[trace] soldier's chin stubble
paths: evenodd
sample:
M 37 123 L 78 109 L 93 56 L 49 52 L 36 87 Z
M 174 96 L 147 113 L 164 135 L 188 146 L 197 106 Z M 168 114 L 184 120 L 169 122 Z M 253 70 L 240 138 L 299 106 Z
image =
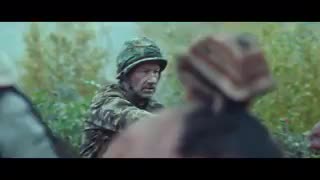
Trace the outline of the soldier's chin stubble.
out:
M 152 97 L 154 95 L 155 91 L 151 92 L 147 92 L 142 89 L 137 91 L 136 90 L 136 94 L 141 97 L 144 98 L 148 99 Z
M 138 93 L 139 96 L 143 98 L 151 98 L 153 95 L 153 93 L 149 93 L 142 92 Z

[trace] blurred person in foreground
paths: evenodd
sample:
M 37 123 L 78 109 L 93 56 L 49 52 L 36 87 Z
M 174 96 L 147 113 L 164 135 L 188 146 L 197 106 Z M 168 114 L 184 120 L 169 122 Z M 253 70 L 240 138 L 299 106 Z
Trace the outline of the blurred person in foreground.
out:
M 164 106 L 154 99 L 153 96 L 156 91 L 157 86 L 161 76 L 161 72 L 166 68 L 167 61 L 163 56 L 157 44 L 149 38 L 143 37 L 129 40 L 124 43 L 123 48 L 120 52 L 117 58 L 117 75 L 118 83 L 114 84 L 107 84 L 98 91 L 92 101 L 89 112 L 89 116 L 86 122 L 83 136 L 83 140 L 81 148 L 81 156 L 88 158 L 99 158 L 99 152 L 105 151 L 111 141 L 113 136 L 117 134 L 127 127 L 144 117 L 150 117 Z
M 318 122 L 312 129 L 310 135 L 309 134 L 310 149 L 315 151 L 318 154 L 320 154 L 320 122 Z
M 42 121 L 40 115 L 34 107 L 28 97 L 27 97 L 16 87 L 17 75 L 17 69 L 5 54 L 1 52 L 0 55 L 0 157 L 3 158 L 67 158 L 76 157 L 76 153 L 71 150 L 70 146 L 57 137 L 52 134 L 50 130 Z
M 261 124 L 259 119 L 252 115 L 249 111 L 249 105 L 256 97 L 265 93 L 272 89 L 274 84 L 264 57 L 254 37 L 247 34 L 237 34 L 206 37 L 196 43 L 185 53 L 178 56 L 178 73 L 187 93 L 189 102 L 186 106 L 163 111 L 157 116 L 148 121 L 139 121 L 117 136 L 103 156 L 105 158 L 274 158 L 283 157 L 283 153 L 270 135 L 267 129 Z

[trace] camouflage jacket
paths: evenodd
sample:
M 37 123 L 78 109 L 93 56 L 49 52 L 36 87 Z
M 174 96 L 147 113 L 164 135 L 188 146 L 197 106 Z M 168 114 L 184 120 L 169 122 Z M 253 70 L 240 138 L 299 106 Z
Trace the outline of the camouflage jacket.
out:
M 130 101 L 126 96 L 126 92 L 117 84 L 109 84 L 100 89 L 96 95 L 93 99 L 91 103 L 87 120 L 85 123 L 84 134 L 81 148 L 80 152 L 82 157 L 93 158 L 97 158 L 97 153 L 102 149 L 100 148 L 107 146 L 111 140 L 112 136 L 116 134 L 123 129 L 133 123 L 140 119 L 148 116 L 152 116 L 152 113 L 163 108 L 161 104 L 152 99 L 143 107 L 141 107 L 133 102 Z

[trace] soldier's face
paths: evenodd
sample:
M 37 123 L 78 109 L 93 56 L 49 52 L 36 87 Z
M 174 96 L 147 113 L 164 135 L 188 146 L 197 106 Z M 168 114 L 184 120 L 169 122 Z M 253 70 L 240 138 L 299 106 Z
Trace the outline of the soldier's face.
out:
M 139 96 L 143 98 L 151 98 L 155 92 L 159 80 L 160 74 L 160 67 L 157 63 L 153 62 L 146 62 L 138 66 L 133 70 L 132 71 L 129 76 L 129 80 L 134 92 Z

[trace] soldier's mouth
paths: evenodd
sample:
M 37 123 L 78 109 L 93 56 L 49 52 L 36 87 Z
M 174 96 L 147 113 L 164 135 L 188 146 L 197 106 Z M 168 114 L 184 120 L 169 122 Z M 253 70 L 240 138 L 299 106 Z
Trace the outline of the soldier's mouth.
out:
M 155 88 L 144 88 L 143 91 L 146 92 L 151 93 L 155 91 Z

